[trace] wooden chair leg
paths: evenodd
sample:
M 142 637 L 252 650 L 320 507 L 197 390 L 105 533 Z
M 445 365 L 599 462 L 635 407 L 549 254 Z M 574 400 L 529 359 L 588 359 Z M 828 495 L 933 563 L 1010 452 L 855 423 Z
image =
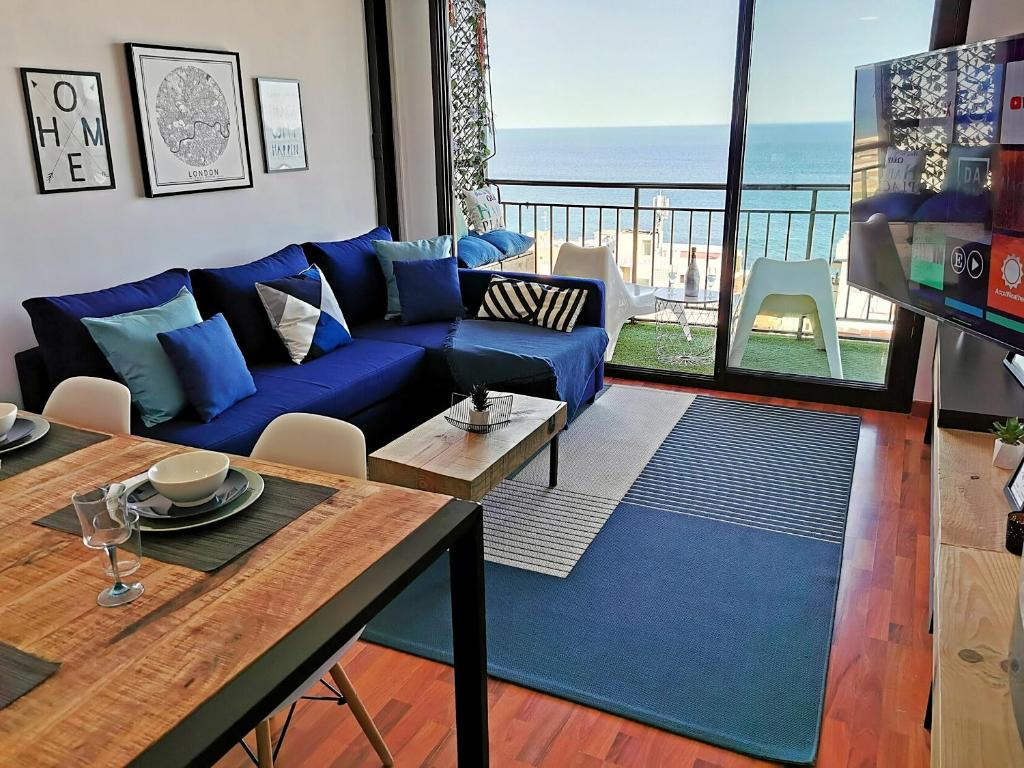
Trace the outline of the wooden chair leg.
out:
M 273 768 L 274 764 L 272 743 L 270 725 L 270 719 L 262 720 L 256 727 L 257 753 L 258 764 L 259 768 Z
M 340 664 L 335 664 L 330 670 L 330 675 L 334 682 L 345 698 L 348 705 L 361 728 L 381 760 L 384 766 L 394 766 L 394 761 L 389 750 L 371 717 L 355 690 L 350 680 Z

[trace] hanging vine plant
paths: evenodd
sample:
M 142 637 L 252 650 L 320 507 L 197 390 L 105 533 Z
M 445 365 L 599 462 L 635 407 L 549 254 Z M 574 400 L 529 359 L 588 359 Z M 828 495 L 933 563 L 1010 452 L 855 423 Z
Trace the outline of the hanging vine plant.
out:
M 484 0 L 448 0 L 450 77 L 452 113 L 452 128 L 453 179 L 456 193 L 484 186 L 487 176 L 487 164 L 495 150 L 495 138 L 491 97 L 486 18 L 486 6 Z

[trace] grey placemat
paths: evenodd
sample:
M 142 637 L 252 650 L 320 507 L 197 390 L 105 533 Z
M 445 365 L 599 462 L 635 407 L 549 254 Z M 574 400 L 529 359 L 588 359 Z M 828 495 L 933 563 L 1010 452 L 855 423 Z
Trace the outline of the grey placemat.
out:
M 46 660 L 20 650 L 13 646 L 0 642 L 0 709 L 6 707 L 33 689 L 51 676 L 60 668 L 60 664 Z
M 0 481 L 12 476 L 32 469 L 98 443 L 108 440 L 110 436 L 52 423 L 46 435 L 39 440 L 23 448 L 0 454 Z
M 143 533 L 142 556 L 202 571 L 213 571 L 250 549 L 335 494 L 337 489 L 264 475 L 265 487 L 263 494 L 253 505 L 239 513 L 220 522 L 192 530 L 170 533 Z M 80 534 L 81 529 L 73 507 L 69 506 L 35 521 L 35 524 L 72 534 Z

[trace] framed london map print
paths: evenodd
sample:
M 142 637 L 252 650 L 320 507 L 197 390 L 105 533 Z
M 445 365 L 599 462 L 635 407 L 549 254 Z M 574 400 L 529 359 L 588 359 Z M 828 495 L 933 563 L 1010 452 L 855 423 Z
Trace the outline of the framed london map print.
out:
M 149 197 L 250 187 L 252 181 L 238 53 L 218 51 L 125 43 L 146 193 Z
M 22 68 L 21 73 L 39 193 L 50 193 L 115 188 L 100 74 L 95 72 Z

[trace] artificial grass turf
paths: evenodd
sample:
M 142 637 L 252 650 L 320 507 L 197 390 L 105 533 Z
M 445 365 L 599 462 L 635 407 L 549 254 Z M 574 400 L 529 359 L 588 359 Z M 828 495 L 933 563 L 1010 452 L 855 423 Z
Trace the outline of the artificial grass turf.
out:
M 811 334 L 798 341 L 793 335 L 755 332 L 750 337 L 742 362 L 744 369 L 829 378 L 829 370 L 825 351 L 816 349 Z M 656 325 L 650 322 L 637 322 L 623 327 L 619 337 L 612 363 L 619 365 L 667 370 L 706 375 L 714 373 L 712 360 L 699 363 L 666 363 L 657 356 Z M 840 339 L 840 350 L 845 380 L 873 383 L 884 383 L 889 344 L 885 342 Z M 694 326 L 692 349 L 703 349 L 711 344 L 715 329 Z M 681 330 L 671 329 L 669 332 L 682 334 Z M 677 347 L 685 350 L 689 345 Z

